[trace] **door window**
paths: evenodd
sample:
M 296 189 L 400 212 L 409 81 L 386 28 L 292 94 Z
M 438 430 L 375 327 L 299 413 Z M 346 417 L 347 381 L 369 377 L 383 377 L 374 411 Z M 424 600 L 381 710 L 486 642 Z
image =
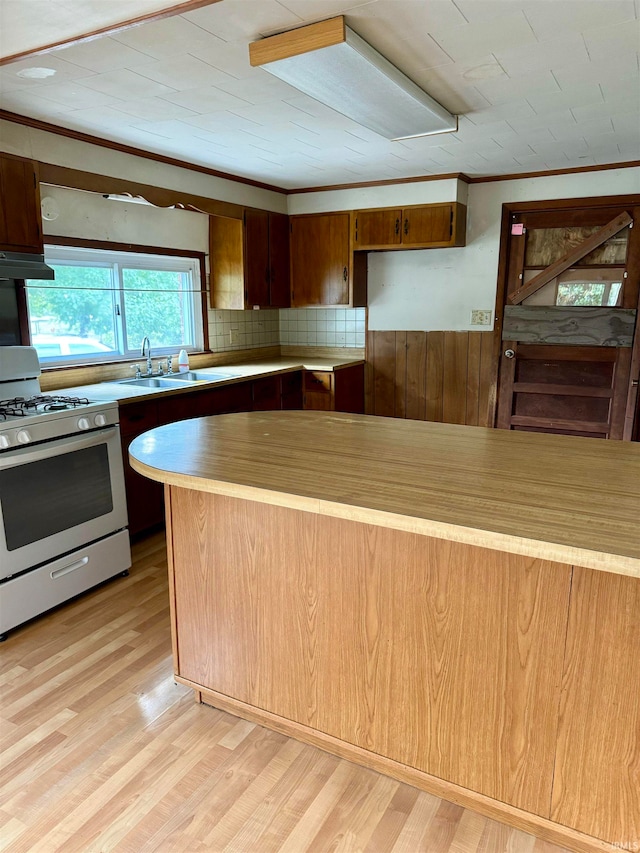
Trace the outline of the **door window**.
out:
M 522 305 L 599 307 L 614 307 L 622 305 L 623 279 L 624 268 L 608 267 L 594 267 L 592 268 L 572 268 L 566 271 L 523 300 Z M 523 281 L 525 285 L 539 273 L 538 269 L 532 270 L 523 271 Z

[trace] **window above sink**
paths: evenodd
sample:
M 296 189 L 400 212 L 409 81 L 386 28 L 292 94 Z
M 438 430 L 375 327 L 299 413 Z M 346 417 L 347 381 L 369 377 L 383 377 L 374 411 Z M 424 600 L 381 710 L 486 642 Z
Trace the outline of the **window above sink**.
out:
M 153 357 L 177 353 L 178 348 L 200 352 L 204 348 L 202 298 L 201 259 L 195 256 L 114 251 L 90 248 L 46 245 L 45 258 L 56 274 L 53 281 L 26 280 L 26 289 L 32 342 L 43 366 L 50 366 L 128 360 L 139 357 L 141 341 L 146 334 L 153 338 Z

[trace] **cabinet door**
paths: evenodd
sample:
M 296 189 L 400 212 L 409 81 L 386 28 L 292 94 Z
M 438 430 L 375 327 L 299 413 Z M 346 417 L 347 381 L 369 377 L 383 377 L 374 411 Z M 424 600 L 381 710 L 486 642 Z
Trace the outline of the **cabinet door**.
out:
M 347 212 L 291 217 L 291 269 L 292 307 L 320 305 L 348 305 L 350 300 L 349 290 L 349 238 L 350 216 Z
M 251 382 L 243 382 L 210 389 L 190 392 L 168 397 L 158 401 L 159 423 L 164 424 L 186 419 L 233 412 L 251 411 Z
M 129 533 L 133 536 L 163 524 L 164 519 L 164 508 L 163 485 L 139 474 L 132 468 L 129 462 L 128 451 L 129 446 L 135 436 L 121 436 L 123 459 L 123 467 L 127 508 Z
M 253 381 L 252 386 L 252 411 L 258 411 L 276 410 L 281 408 L 281 388 L 279 376 L 272 376 L 259 379 Z
M 43 252 L 43 245 L 39 204 L 39 193 L 34 162 L 25 159 L 3 155 L 0 159 L 0 248 L 10 251 Z
M 386 209 L 356 211 L 354 226 L 354 247 L 358 249 L 373 248 L 400 245 L 401 239 L 402 209 Z
M 447 244 L 451 242 L 453 229 L 453 208 L 451 204 L 445 204 L 403 209 L 402 240 L 403 245 L 443 243 Z
M 303 408 L 302 371 L 298 371 L 290 373 L 281 375 L 282 410 L 298 410 Z
M 128 447 L 135 437 L 158 425 L 158 411 L 156 401 L 148 401 L 121 406 L 119 412 L 125 488 L 127 503 L 129 530 L 132 536 L 162 524 L 164 517 L 163 485 L 142 476 L 131 467 L 128 456 Z
M 247 209 L 245 213 L 244 222 L 244 257 L 245 307 L 250 308 L 254 306 L 267 307 L 269 303 L 269 216 L 267 211 Z
M 290 262 L 289 239 L 289 218 L 286 214 L 269 213 L 269 269 L 270 273 L 269 280 L 270 285 L 269 304 L 273 307 L 290 307 Z
M 240 219 L 233 219 L 217 216 L 209 216 L 210 281 L 210 308 L 240 310 L 245 308 L 244 248 L 244 222 Z
M 364 413 L 364 364 L 337 369 L 334 374 L 334 407 L 337 412 Z
M 334 374 L 329 371 L 305 371 L 303 383 L 304 387 L 304 393 L 303 404 L 305 410 L 310 410 L 333 411 L 335 407 L 334 402 Z

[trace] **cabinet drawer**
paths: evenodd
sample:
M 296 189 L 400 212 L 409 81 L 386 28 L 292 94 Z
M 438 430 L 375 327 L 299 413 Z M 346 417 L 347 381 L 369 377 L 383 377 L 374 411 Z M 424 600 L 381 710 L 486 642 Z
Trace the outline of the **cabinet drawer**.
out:
M 334 373 L 326 371 L 307 371 L 304 375 L 304 387 L 305 393 L 309 392 L 331 394 L 333 393 L 333 387 Z
M 120 429 L 122 436 L 136 436 L 158 425 L 157 403 L 149 401 L 143 403 L 121 404 L 119 409 Z

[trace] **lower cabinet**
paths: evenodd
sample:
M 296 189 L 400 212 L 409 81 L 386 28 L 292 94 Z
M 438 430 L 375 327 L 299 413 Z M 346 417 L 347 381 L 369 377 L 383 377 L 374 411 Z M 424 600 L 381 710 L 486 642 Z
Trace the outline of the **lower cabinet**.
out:
M 304 378 L 303 409 L 310 410 L 337 411 L 355 413 L 364 413 L 364 364 L 328 371 L 305 371 Z
M 252 392 L 251 411 L 259 411 L 276 410 L 281 408 L 281 380 L 279 375 L 257 379 L 252 382 Z
M 202 390 L 194 390 L 173 396 L 160 397 L 120 405 L 120 423 L 130 534 L 134 537 L 161 525 L 164 521 L 164 497 L 162 485 L 138 474 L 129 464 L 128 447 L 135 437 L 157 426 L 185 419 L 237 412 L 287 409 L 322 409 L 360 413 L 364 411 L 364 371 L 362 365 L 335 371 L 295 371 Z
M 295 372 L 287 373 L 280 375 L 281 385 L 281 408 L 284 410 L 298 410 L 303 408 L 303 371 L 297 371 Z
M 120 425 L 125 485 L 130 535 L 135 536 L 162 524 L 164 519 L 163 485 L 140 475 L 130 466 L 128 454 L 129 446 L 135 437 L 158 425 L 158 407 L 156 400 L 120 405 Z
M 200 391 L 194 391 L 171 397 L 166 397 L 158 399 L 159 424 L 163 424 L 191 418 L 251 410 L 251 382 L 243 382 Z

